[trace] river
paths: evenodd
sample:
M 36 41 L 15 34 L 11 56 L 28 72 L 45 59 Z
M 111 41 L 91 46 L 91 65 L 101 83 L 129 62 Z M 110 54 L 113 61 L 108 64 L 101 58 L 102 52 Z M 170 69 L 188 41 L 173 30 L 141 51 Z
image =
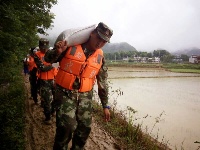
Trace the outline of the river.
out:
M 160 69 L 150 69 L 128 68 L 124 68 L 110 67 L 108 72 L 109 76 L 109 81 L 111 82 L 112 90 L 117 89 L 123 90 L 123 95 L 117 97 L 117 95 L 113 95 L 111 98 L 111 103 L 114 98 L 112 98 L 116 96 L 117 105 L 119 109 L 125 109 L 128 105 L 138 112 L 134 115 L 134 124 L 141 123 L 144 131 L 148 132 L 152 137 L 156 138 L 160 141 L 168 144 L 170 148 L 175 149 L 196 150 L 200 144 L 194 142 L 200 142 L 200 74 L 182 73 L 176 73 L 170 72 Z

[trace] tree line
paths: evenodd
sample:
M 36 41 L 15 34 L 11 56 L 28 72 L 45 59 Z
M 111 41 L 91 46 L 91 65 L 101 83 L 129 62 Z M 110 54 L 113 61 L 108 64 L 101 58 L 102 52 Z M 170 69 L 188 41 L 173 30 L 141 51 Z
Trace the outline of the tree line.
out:
M 182 61 L 187 62 L 189 60 L 189 56 L 188 56 L 184 54 L 182 54 L 179 56 L 172 55 L 171 53 L 166 50 L 155 50 L 152 52 L 147 52 L 135 51 L 131 51 L 125 52 L 127 51 L 121 51 L 113 53 L 107 53 L 103 54 L 105 55 L 106 60 L 123 60 L 123 58 L 127 58 L 128 57 L 130 62 L 131 61 L 132 61 L 134 57 L 145 57 L 149 58 L 158 57 L 160 58 L 161 62 L 172 62 L 174 58 L 175 59 L 182 59 Z

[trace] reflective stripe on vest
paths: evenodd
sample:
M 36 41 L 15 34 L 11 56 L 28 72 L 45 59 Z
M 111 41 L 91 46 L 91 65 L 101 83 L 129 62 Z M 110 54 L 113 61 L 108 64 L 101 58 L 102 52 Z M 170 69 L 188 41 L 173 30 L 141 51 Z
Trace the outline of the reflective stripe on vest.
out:
M 60 67 L 56 77 L 56 83 L 61 86 L 67 89 L 72 90 L 73 90 L 72 86 L 77 76 L 80 80 L 80 87 L 79 92 L 83 92 L 90 91 L 93 87 L 96 75 L 97 75 L 102 65 L 103 53 L 103 51 L 101 49 L 97 49 L 87 60 L 86 57 L 80 44 L 79 46 L 74 46 L 69 48 L 67 52 L 63 58 L 60 62 Z

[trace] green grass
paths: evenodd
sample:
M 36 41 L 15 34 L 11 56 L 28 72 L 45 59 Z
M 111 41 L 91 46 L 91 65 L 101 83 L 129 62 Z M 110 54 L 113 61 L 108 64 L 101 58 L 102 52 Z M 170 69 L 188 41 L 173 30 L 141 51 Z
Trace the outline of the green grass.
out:
M 1 125 L 0 132 L 1 146 L 1 150 L 24 150 L 25 148 L 24 130 L 25 128 L 25 95 L 26 95 L 24 87 L 24 81 L 23 77 L 21 73 L 22 67 L 19 65 L 14 65 L 10 66 L 6 64 L 1 64 L 0 66 L 1 70 L 0 75 L 0 99 L 1 97 L 0 104 L 0 127 Z
M 142 130 L 142 125 L 140 124 L 135 124 L 133 119 L 136 112 L 133 108 L 129 107 L 128 106 L 126 111 L 121 111 L 117 110 L 116 106 L 116 102 L 113 103 L 110 111 L 111 115 L 111 121 L 106 123 L 102 121 L 104 117 L 102 111 L 102 107 L 99 103 L 98 101 L 94 101 L 93 102 L 94 112 L 93 114 L 95 119 L 98 123 L 103 128 L 111 135 L 117 140 L 118 146 L 123 149 L 132 150 L 167 150 L 169 149 L 166 143 L 161 143 L 151 137 L 148 133 L 144 133 Z M 95 100 L 99 99 L 98 98 L 96 94 L 95 99 Z M 118 91 L 119 97 L 121 93 Z
M 112 62 L 114 63 L 109 62 L 108 65 L 108 66 L 113 67 L 123 67 L 140 68 L 161 68 L 165 69 L 169 71 L 175 72 L 186 73 L 200 73 L 200 64 L 196 64 L 184 63 L 180 64 L 172 63 L 140 63 L 126 62 L 120 61 L 122 62 Z
M 198 69 L 167 69 L 172 72 L 185 73 L 200 73 L 200 70 Z
M 176 64 L 171 63 L 167 64 L 163 64 L 163 68 L 164 68 L 169 71 L 173 72 L 184 73 L 200 73 L 200 64 Z
M 122 62 L 111 62 L 113 63 L 109 62 L 107 64 L 108 66 L 113 67 L 126 67 L 141 68 L 162 68 L 162 64 L 156 63 L 157 64 L 149 63 L 140 63 L 126 62 L 120 61 Z
M 191 64 L 187 63 L 183 64 L 185 63 L 181 64 L 169 63 L 165 63 L 167 64 L 163 64 L 163 68 L 170 69 L 189 69 L 200 70 L 200 64 Z

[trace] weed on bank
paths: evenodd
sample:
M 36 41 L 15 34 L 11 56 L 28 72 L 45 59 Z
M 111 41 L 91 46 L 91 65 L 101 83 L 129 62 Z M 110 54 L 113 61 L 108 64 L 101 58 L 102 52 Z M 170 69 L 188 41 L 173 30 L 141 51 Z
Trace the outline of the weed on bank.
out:
M 25 95 L 26 95 L 24 87 L 24 79 L 22 73 L 22 69 L 21 65 L 16 64 L 11 66 L 6 64 L 0 64 L 1 71 L 0 74 L 0 140 L 0 149 L 3 150 L 23 150 L 26 148 L 24 147 L 25 141 L 24 137 L 25 119 L 24 114 L 25 106 L 24 101 L 25 103 Z
M 137 112 L 132 108 L 127 106 L 127 110 L 123 111 L 121 111 L 117 110 L 117 104 L 115 100 L 113 103 L 110 111 L 111 115 L 111 121 L 107 123 L 103 122 L 102 121 L 103 116 L 104 118 L 102 111 L 102 107 L 98 98 L 97 92 L 95 92 L 94 97 L 93 103 L 94 111 L 94 117 L 95 121 L 113 137 L 116 139 L 119 147 L 119 149 L 132 150 L 170 150 L 170 149 L 167 145 L 167 143 L 161 143 L 154 139 L 148 134 L 143 132 L 142 129 L 142 125 L 140 124 L 134 124 L 134 122 L 133 115 Z M 119 96 L 124 93 L 123 92 L 119 90 L 116 90 L 117 95 Z M 157 123 L 156 121 L 155 124 Z

